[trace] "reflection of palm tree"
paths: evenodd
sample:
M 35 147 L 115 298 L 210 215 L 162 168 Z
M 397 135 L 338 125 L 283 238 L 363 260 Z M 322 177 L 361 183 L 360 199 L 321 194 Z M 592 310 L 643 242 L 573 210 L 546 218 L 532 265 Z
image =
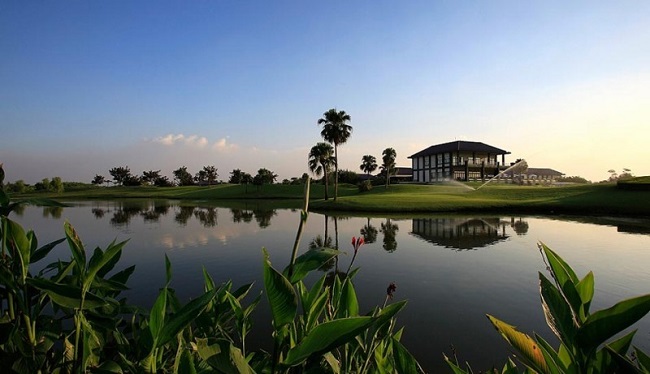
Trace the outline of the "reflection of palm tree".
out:
M 332 238 L 328 236 L 324 239 L 322 235 L 318 235 L 314 238 L 313 238 L 309 244 L 309 250 L 318 250 L 324 248 L 332 248 Z M 318 270 L 326 272 L 330 270 L 334 267 L 336 263 L 336 259 L 334 258 L 319 267 Z
M 394 252 L 397 248 L 396 234 L 399 229 L 398 225 L 391 222 L 390 218 L 387 218 L 385 223 L 381 223 L 381 231 L 384 235 L 383 242 L 383 247 L 386 251 L 390 252 Z
M 364 241 L 366 244 L 370 244 L 376 242 L 377 238 L 378 232 L 377 228 L 373 226 L 369 223 L 366 225 L 364 225 L 364 227 L 360 229 L 360 233 L 363 237 Z
M 529 225 L 527 221 L 523 221 L 521 217 L 520 217 L 518 221 L 514 222 L 511 223 L 511 227 L 512 225 L 514 231 L 519 235 L 526 235 L 529 229 Z

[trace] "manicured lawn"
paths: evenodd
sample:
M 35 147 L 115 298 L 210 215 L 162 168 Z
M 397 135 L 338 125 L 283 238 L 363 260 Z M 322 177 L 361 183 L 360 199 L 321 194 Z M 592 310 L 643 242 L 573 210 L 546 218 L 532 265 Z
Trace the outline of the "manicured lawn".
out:
M 505 211 L 547 214 L 570 214 L 650 216 L 650 191 L 633 191 L 617 188 L 615 184 L 599 184 L 550 187 L 489 184 L 477 190 L 460 184 L 425 185 L 407 184 L 392 185 L 387 189 L 382 186 L 375 186 L 371 191 L 360 193 L 355 185 L 339 185 L 339 199 L 324 201 L 324 186 L 312 183 L 310 209 L 324 211 L 328 210 L 397 213 L 475 211 Z M 59 194 L 36 194 L 20 196 L 35 198 L 53 198 L 58 200 L 77 199 L 154 198 L 212 201 L 228 201 L 256 199 L 276 201 L 278 205 L 295 206 L 303 197 L 304 185 L 266 185 L 260 187 L 224 184 L 215 186 L 196 186 L 163 188 L 151 187 L 121 187 L 99 188 L 66 192 Z M 334 189 L 330 188 L 330 197 Z

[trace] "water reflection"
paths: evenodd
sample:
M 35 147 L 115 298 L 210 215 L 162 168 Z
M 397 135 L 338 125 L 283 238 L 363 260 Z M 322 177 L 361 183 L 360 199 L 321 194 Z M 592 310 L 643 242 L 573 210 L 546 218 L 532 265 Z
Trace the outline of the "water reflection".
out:
M 57 207 L 50 206 L 47 206 L 43 207 L 43 216 L 44 218 L 48 218 L 48 216 L 55 219 L 60 219 L 62 215 L 63 211 L 63 207 L 55 206 Z
M 399 228 L 396 223 L 392 223 L 390 218 L 387 218 L 385 222 L 381 223 L 381 227 L 380 231 L 384 234 L 383 241 L 383 249 L 389 252 L 393 252 L 397 250 L 397 242 L 396 238 Z
M 506 227 L 511 226 L 518 235 L 524 235 L 528 230 L 528 223 L 520 218 L 517 222 L 513 217 L 510 222 L 497 218 L 476 218 L 454 217 L 452 218 L 421 218 L 413 219 L 412 224 L 412 235 L 422 239 L 433 244 L 456 250 L 468 250 L 486 247 L 508 239 L 509 236 L 506 232 Z

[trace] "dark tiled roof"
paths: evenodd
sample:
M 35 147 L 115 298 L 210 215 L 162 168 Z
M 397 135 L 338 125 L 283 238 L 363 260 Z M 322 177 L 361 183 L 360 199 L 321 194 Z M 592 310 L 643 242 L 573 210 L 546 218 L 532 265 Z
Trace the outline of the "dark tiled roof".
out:
M 445 143 L 431 146 L 408 157 L 409 158 L 424 156 L 442 153 L 459 151 L 480 152 L 495 154 L 510 154 L 510 152 L 479 142 L 462 141 L 452 141 L 454 142 Z
M 531 175 L 533 174 L 539 176 L 562 176 L 565 174 L 560 172 L 553 169 L 547 168 L 528 168 L 524 173 L 524 174 Z

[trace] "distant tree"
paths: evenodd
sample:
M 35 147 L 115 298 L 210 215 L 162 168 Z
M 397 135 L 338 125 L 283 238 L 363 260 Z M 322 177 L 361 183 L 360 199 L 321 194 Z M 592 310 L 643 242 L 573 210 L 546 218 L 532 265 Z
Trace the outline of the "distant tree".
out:
M 205 178 L 209 186 L 210 185 L 215 184 L 216 181 L 218 177 L 218 169 L 214 166 L 204 166 L 202 170 L 205 174 Z
M 116 184 L 123 185 L 124 185 L 124 181 L 128 179 L 131 175 L 130 168 L 127 166 L 124 167 L 115 167 L 109 170 L 109 172 Z
M 241 181 L 240 183 L 245 185 L 245 192 L 247 193 L 249 184 L 253 184 L 254 180 L 253 176 L 251 174 L 244 172 L 241 176 Z
M 28 190 L 28 186 L 25 184 L 24 180 L 18 180 L 13 183 L 7 183 L 5 187 L 7 191 L 15 193 L 24 193 Z
M 302 184 L 306 183 L 309 178 L 309 175 L 307 173 L 303 173 L 300 179 Z
M 194 177 L 194 181 L 199 184 L 202 185 L 207 183 L 207 174 L 205 170 L 200 170 L 200 171 L 196 173 Z
M 50 181 L 49 178 L 43 178 L 42 181 L 35 184 L 35 190 L 38 191 L 50 191 L 51 187 Z
M 192 185 L 194 184 L 193 180 L 194 180 L 191 173 L 187 171 L 187 166 L 183 166 L 178 169 L 173 171 L 174 178 L 179 186 L 187 186 Z
M 140 177 L 132 175 L 129 175 L 128 177 L 123 180 L 122 184 L 125 186 L 141 186 L 142 184 L 142 180 Z
M 349 170 L 340 170 L 339 173 L 339 183 L 343 183 L 352 184 L 356 185 L 359 181 L 359 177 L 357 173 L 353 171 Z
M 94 185 L 101 185 L 105 183 L 105 177 L 101 175 L 95 175 L 95 176 L 91 182 Z
M 62 193 L 64 190 L 64 188 L 62 180 L 60 177 L 53 177 L 50 183 L 50 190 L 57 193 Z
M 285 185 L 289 185 L 291 184 L 291 180 L 290 180 L 286 178 L 284 178 L 281 183 L 281 184 Z M 298 179 L 294 177 L 294 178 L 291 179 Z
M 278 176 L 271 171 L 265 168 L 260 168 L 257 174 L 254 178 L 254 185 L 255 183 L 255 178 L 258 178 L 258 182 L 262 182 L 258 184 L 272 184 L 276 181 L 277 177 Z
M 328 174 L 336 163 L 336 159 L 334 156 L 333 149 L 330 144 L 324 142 L 320 142 L 311 148 L 308 157 L 308 166 L 311 172 L 318 176 L 323 175 L 325 187 L 325 200 L 328 200 Z
M 169 180 L 167 176 L 160 176 L 154 180 L 154 185 L 158 187 L 172 187 L 173 185 L 173 183 Z
M 230 177 L 228 183 L 235 184 L 243 184 L 242 179 L 244 172 L 243 172 L 239 169 L 233 169 L 230 173 Z
M 622 173 L 618 175 L 618 180 L 623 180 L 630 179 L 634 177 L 630 169 L 626 168 L 623 168 Z
M 364 155 L 362 158 L 362 162 L 360 166 L 360 169 L 369 177 L 371 173 L 375 171 L 378 167 L 377 161 L 375 157 L 371 155 Z
M 338 160 L 338 146 L 345 143 L 351 135 L 353 128 L 347 123 L 351 121 L 351 116 L 344 111 L 338 111 L 335 109 L 331 109 L 324 113 L 322 118 L 318 119 L 318 124 L 323 126 L 321 134 L 324 140 L 334 145 L 334 154 L 335 160 Z M 334 200 L 336 200 L 338 195 L 338 163 L 335 163 L 335 189 Z
M 381 168 L 385 176 L 385 183 L 386 189 L 390 184 L 390 177 L 395 171 L 396 151 L 392 148 L 386 148 L 382 153 L 382 162 Z
M 156 180 L 156 179 L 160 178 L 160 170 L 154 171 L 155 170 L 152 170 L 148 171 L 143 171 L 141 181 L 148 185 L 153 185 Z

